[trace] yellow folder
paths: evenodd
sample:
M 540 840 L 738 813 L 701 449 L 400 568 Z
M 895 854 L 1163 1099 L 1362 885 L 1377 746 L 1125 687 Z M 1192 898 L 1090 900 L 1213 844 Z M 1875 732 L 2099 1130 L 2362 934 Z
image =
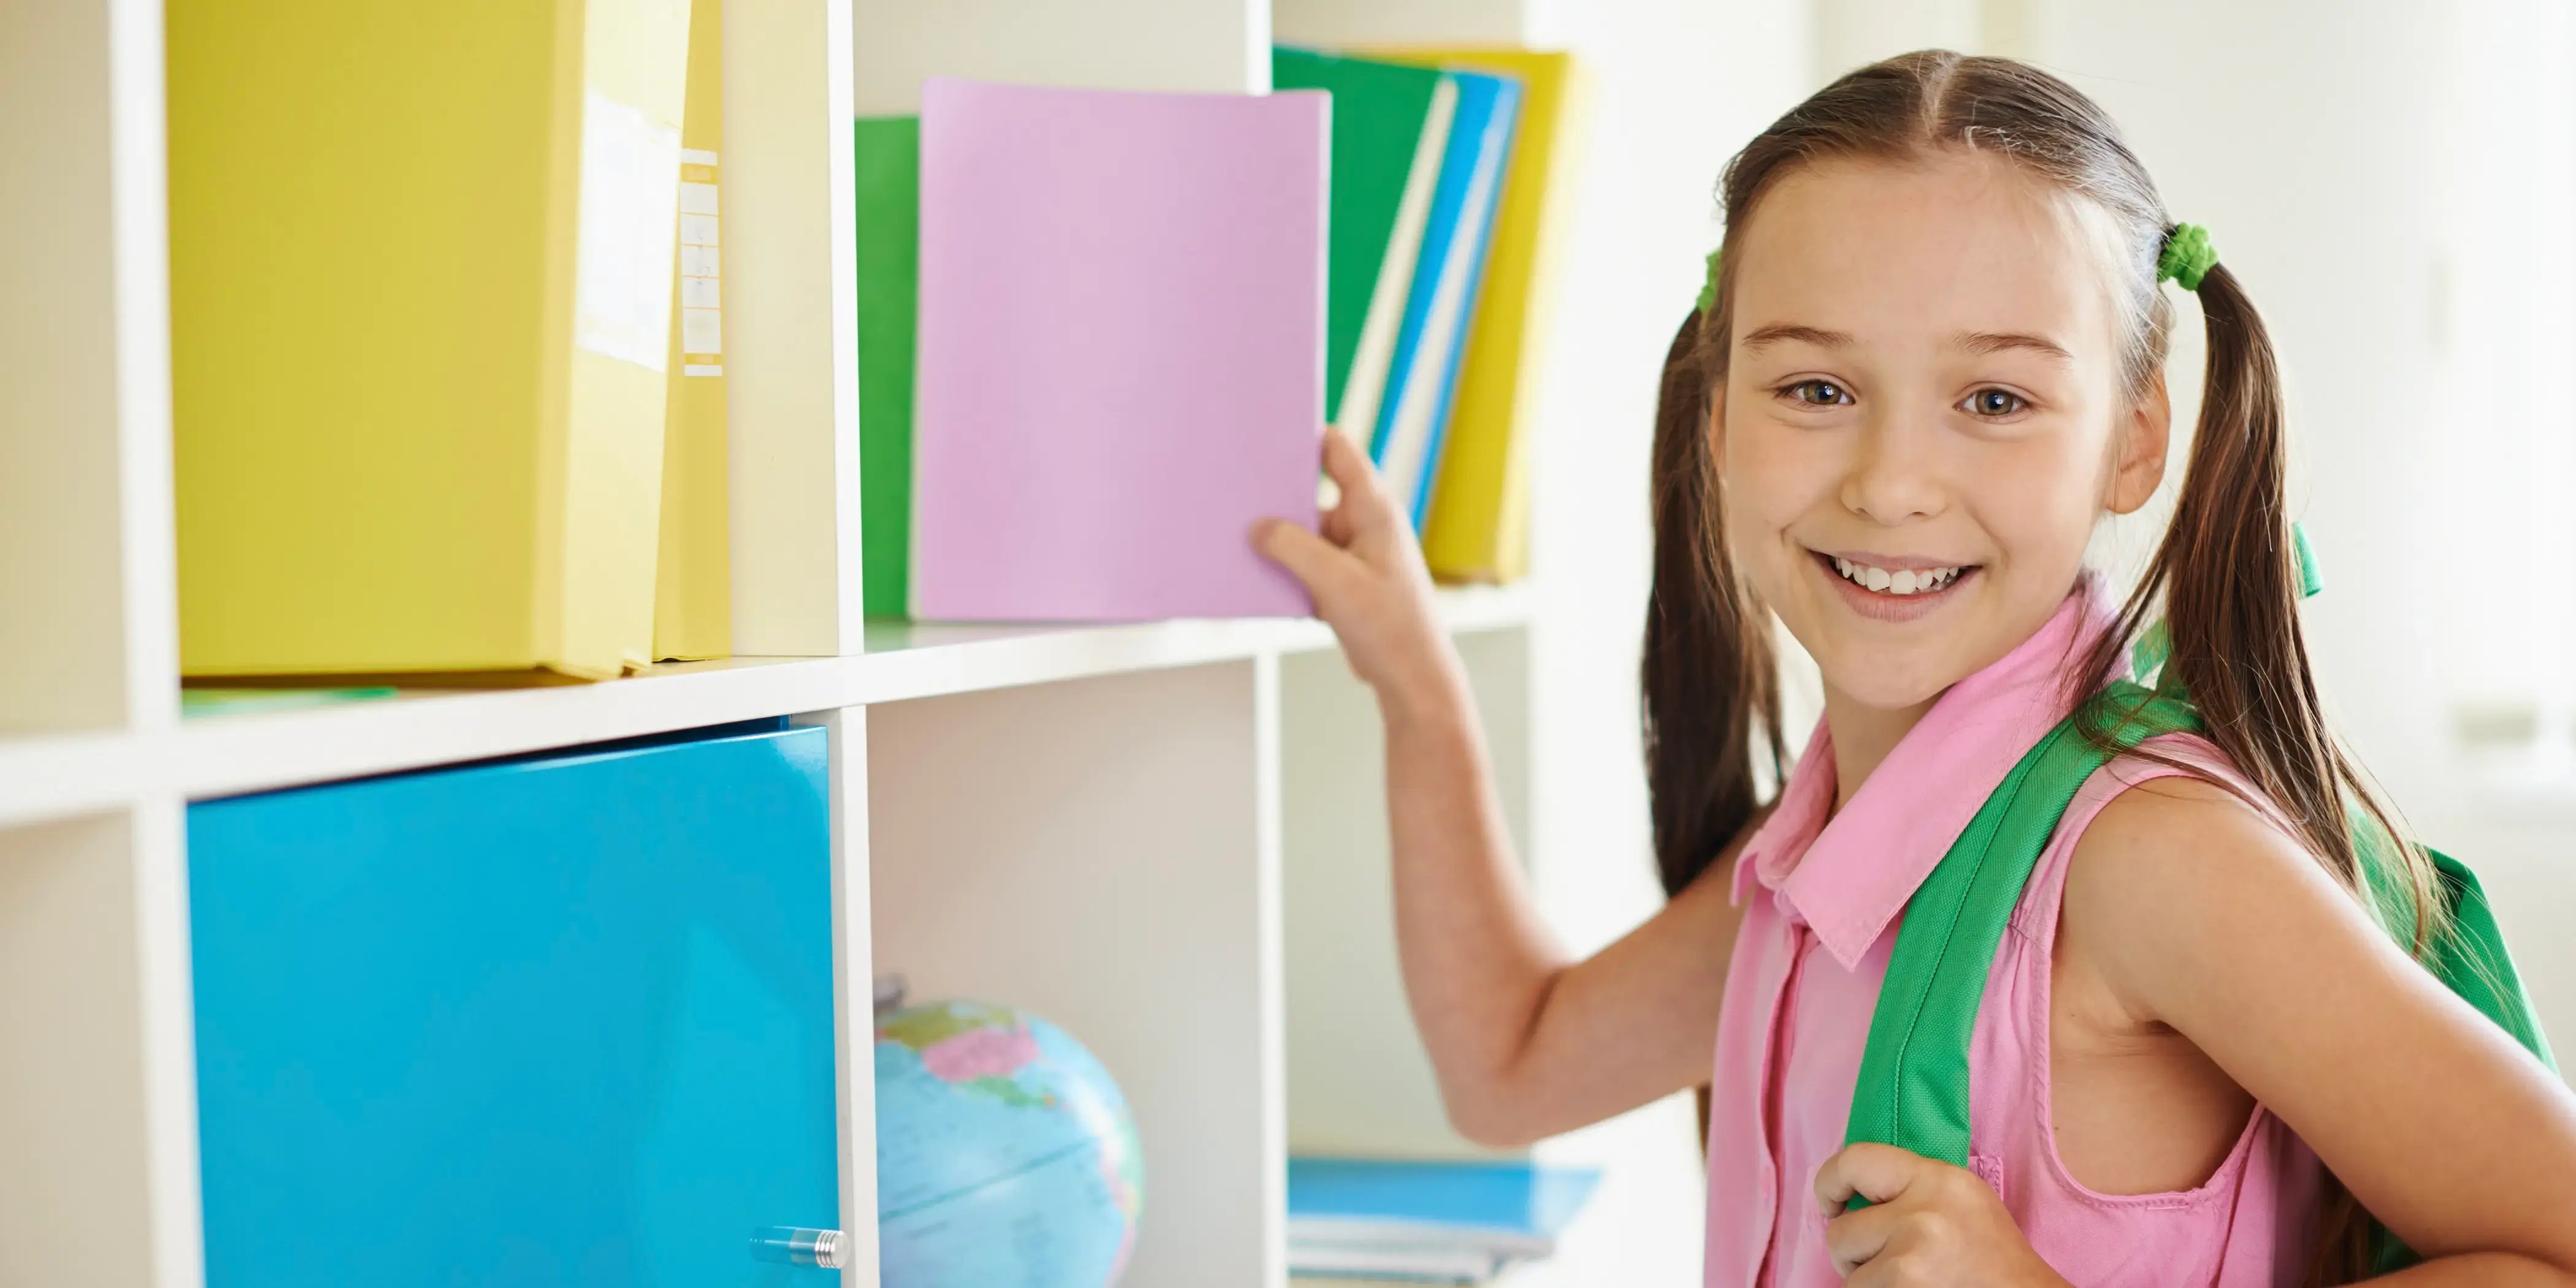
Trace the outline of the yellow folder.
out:
M 188 676 L 538 672 L 598 679 L 650 661 L 689 0 L 447 0 L 423 5 L 339 0 L 166 0 L 166 37 L 175 455 L 182 668 Z
M 1453 66 L 1511 76 L 1522 85 L 1522 102 L 1475 318 L 1468 338 L 1454 407 L 1423 533 L 1425 558 L 1434 574 L 1447 581 L 1508 582 L 1527 572 L 1528 448 L 1552 274 L 1585 89 L 1578 68 L 1567 53 L 1477 46 L 1410 46 L 1371 52 L 1418 65 Z
M 701 660 L 731 655 L 726 383 L 723 358 L 721 150 L 722 142 L 722 0 L 694 0 L 691 10 L 687 100 L 681 131 L 678 270 L 674 285 L 653 651 L 657 660 Z

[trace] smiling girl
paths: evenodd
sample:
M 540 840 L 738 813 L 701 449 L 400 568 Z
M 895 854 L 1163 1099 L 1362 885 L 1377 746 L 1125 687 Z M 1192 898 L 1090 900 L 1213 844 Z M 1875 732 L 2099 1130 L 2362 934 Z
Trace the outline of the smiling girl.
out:
M 1672 346 L 1655 444 L 1656 567 L 1644 655 L 1645 736 L 1665 909 L 1595 957 L 1571 962 L 1550 941 L 1515 869 L 1460 665 L 1438 626 L 1412 536 L 1354 448 L 1329 434 L 1325 460 L 1344 497 L 1318 533 L 1266 524 L 1256 540 L 1307 584 L 1384 714 L 1400 952 L 1409 997 L 1454 1123 L 1472 1139 L 1510 1145 L 1584 1125 L 1689 1087 L 1709 1086 L 1708 1285 L 2284 1285 L 2362 1277 L 2369 1217 L 2425 1256 L 2389 1284 L 2576 1284 L 2576 1101 L 2540 1062 L 2417 963 L 2445 933 L 2432 860 L 2400 835 L 2324 725 L 2295 610 L 2303 571 L 2286 513 L 2283 407 L 2270 343 L 2249 298 L 2197 229 L 2171 223 L 2148 175 L 2099 107 L 2051 76 L 2010 61 L 1921 52 L 1862 69 L 1824 89 L 1746 146 L 1724 176 L 1727 234 L 1707 294 Z M 1908 902 L 2015 764 L 2063 719 L 2099 708 L 2158 615 L 2162 691 L 2195 707 L 2204 733 L 2157 736 L 2082 782 L 2025 885 L 1974 1014 L 1966 1168 L 1844 1138 L 1865 1043 Z M 2146 504 L 2168 468 L 2168 279 L 2198 293 L 2209 338 L 2205 393 L 2172 525 L 2132 598 L 2116 607 L 2083 556 L 2098 523 Z M 1769 635 L 1775 617 L 1819 663 L 1826 711 L 1792 770 L 1785 767 Z M 2371 911 L 2374 888 L 2400 897 L 2393 935 Z M 1786 781 L 1761 802 L 1756 762 Z

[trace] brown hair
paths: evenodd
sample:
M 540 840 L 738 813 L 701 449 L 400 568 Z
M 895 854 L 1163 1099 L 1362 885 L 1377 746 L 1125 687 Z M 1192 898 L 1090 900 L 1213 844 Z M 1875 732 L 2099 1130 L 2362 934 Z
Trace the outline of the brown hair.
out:
M 2155 264 L 2171 226 L 2151 179 L 2108 115 L 2082 93 L 2047 73 L 2010 60 L 1924 50 L 1850 72 L 1783 116 L 1734 156 L 1719 185 L 1728 225 L 1712 305 L 1685 318 L 1667 357 L 1653 447 L 1655 560 L 1642 667 L 1643 719 L 1657 865 L 1667 893 L 1676 893 L 1709 867 L 1758 810 L 1756 760 L 1777 780 L 1785 758 L 1769 614 L 1734 568 L 1725 545 L 1709 427 L 1710 399 L 1728 373 L 1736 236 L 1761 196 L 1798 167 L 1826 158 L 1908 159 L 1943 150 L 1988 150 L 2100 206 L 2117 226 L 2123 262 L 2116 300 L 2128 323 L 2121 363 L 2129 396 L 2144 397 L 2165 361 L 2174 309 L 2159 288 Z M 2215 743 L 2297 830 L 2299 840 L 2360 899 L 2391 889 L 2420 956 L 2440 930 L 2432 867 L 2327 728 L 2297 613 L 2300 579 L 2287 511 L 2285 423 L 2277 363 L 2264 325 L 2237 279 L 2220 264 L 2198 284 L 2209 346 L 2202 407 L 2172 523 L 2116 624 L 2070 674 L 2067 704 L 2089 735 L 2105 741 L 2123 716 L 2101 693 L 2136 636 L 2161 606 L 2172 648 L 2162 674 L 2187 689 Z M 2366 1222 L 2340 1185 L 2330 1184 L 2313 1282 L 2344 1282 L 2364 1274 Z

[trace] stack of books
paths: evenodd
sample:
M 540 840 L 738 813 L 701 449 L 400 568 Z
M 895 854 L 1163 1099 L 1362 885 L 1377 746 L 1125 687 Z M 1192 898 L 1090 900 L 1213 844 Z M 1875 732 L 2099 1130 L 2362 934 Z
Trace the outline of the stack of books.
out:
M 1326 89 L 1334 99 L 1328 406 L 1334 428 L 1364 446 L 1416 526 L 1433 572 L 1449 581 L 1510 582 L 1526 572 L 1527 421 L 1535 396 L 1532 355 L 1540 338 L 1579 83 L 1567 54 L 1491 47 L 1425 47 L 1348 53 L 1276 49 L 1272 74 L 1276 87 Z
M 1600 1178 L 1597 1170 L 1548 1167 L 1517 1161 L 1415 1161 L 1296 1156 L 1289 1166 L 1288 1260 L 1292 1278 L 1406 1284 L 1488 1285 L 1516 1266 L 1553 1255 L 1559 1235 L 1581 1208 Z

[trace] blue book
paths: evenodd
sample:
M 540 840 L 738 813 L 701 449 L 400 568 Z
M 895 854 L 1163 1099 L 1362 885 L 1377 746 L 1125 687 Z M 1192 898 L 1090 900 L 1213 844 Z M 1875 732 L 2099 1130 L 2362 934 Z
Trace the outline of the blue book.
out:
M 749 1236 L 763 1226 L 838 1227 L 840 1210 L 828 734 L 770 724 L 193 804 L 186 818 L 206 1279 L 213 1288 L 450 1288 L 454 1285 L 675 1284 L 776 1288 L 815 1282 L 753 1260 Z
M 1427 509 L 1499 198 L 1520 102 L 1519 84 L 1507 78 L 1455 70 L 1446 74 L 1458 85 L 1455 114 L 1370 450 L 1391 491 L 1418 528 Z
M 1598 1169 L 1550 1167 L 1519 1161 L 1421 1161 L 1292 1156 L 1288 1176 L 1289 1239 L 1293 1245 L 1401 1248 L 1462 1247 L 1513 1258 L 1546 1256 L 1599 1182 Z

